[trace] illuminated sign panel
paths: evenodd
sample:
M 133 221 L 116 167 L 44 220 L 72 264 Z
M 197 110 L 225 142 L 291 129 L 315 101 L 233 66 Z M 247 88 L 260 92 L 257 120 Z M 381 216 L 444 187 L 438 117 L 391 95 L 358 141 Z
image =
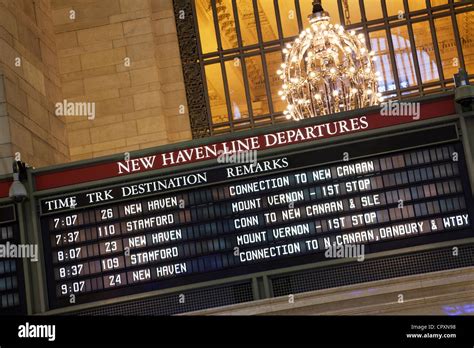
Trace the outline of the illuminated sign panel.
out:
M 239 276 L 249 276 L 306 264 L 317 264 L 330 258 L 325 251 L 338 246 L 363 245 L 367 254 L 457 239 L 472 237 L 472 198 L 462 146 L 454 123 L 408 129 L 376 138 L 360 133 L 452 115 L 454 111 L 452 97 L 421 104 L 420 118 L 416 120 L 406 117 L 383 117 L 377 112 L 319 123 L 314 120 L 274 129 L 270 133 L 258 132 L 225 141 L 201 141 L 152 149 L 126 161 L 121 157 L 74 164 L 69 168 L 53 168 L 33 172 L 33 185 L 38 198 L 36 205 L 42 235 L 50 309 Z M 257 163 L 223 164 L 216 161 L 220 155 L 241 150 L 258 151 Z
M 346 161 L 337 160 L 321 163 L 315 150 L 307 150 L 261 159 L 255 164 L 220 165 L 166 176 L 157 176 L 136 182 L 130 182 L 40 199 L 41 224 L 46 260 L 50 304 L 52 308 L 70 305 L 71 294 L 75 296 L 75 303 L 81 303 L 209 280 L 326 260 L 324 251 L 331 246 L 365 244 L 367 253 L 442 240 L 466 237 L 472 222 L 470 190 L 460 143 L 450 143 Z

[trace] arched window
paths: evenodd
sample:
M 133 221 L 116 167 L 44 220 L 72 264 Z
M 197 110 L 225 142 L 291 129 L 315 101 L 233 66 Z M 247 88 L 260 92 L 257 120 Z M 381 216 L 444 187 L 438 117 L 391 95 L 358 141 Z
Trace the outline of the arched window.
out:
M 250 128 L 287 121 L 282 113 L 287 105 L 277 96 L 282 83 L 276 73 L 282 61 L 281 49 L 308 25 L 307 17 L 310 13 L 312 0 L 174 0 L 176 17 L 186 7 L 192 14 L 176 21 L 180 43 L 185 82 L 189 86 L 187 96 L 194 136 L 198 137 Z M 330 13 L 332 22 L 365 34 L 368 42 L 379 58 L 376 63 L 377 69 L 381 74 L 380 91 L 388 98 L 402 98 L 444 91 L 453 88 L 453 75 L 463 66 L 470 74 L 470 78 L 474 81 L 474 12 L 471 0 L 406 0 L 323 0 L 324 9 Z M 202 91 L 197 93 L 198 86 Z

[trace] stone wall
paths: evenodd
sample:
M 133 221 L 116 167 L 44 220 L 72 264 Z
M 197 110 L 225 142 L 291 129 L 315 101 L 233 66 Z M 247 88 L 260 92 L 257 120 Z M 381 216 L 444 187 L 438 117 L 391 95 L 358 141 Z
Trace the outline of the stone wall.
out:
M 10 172 L 12 157 L 12 151 L 11 140 L 7 110 L 7 106 L 6 102 L 4 82 L 4 76 L 0 74 L 0 175 Z
M 34 166 L 44 166 L 69 161 L 69 152 L 65 124 L 64 120 L 54 116 L 54 105 L 56 101 L 62 99 L 61 93 L 54 34 L 49 0 L 0 0 L 0 174 L 11 172 L 11 163 L 15 152 L 19 152 L 22 160 Z
M 65 117 L 69 141 L 71 160 L 78 160 L 147 148 L 178 141 L 191 139 L 191 135 L 172 4 L 172 0 L 108 0 L 94 1 L 72 0 L 51 0 L 55 35 L 59 60 L 59 68 L 64 100 L 75 102 L 96 102 L 96 118 L 90 121 L 85 117 Z

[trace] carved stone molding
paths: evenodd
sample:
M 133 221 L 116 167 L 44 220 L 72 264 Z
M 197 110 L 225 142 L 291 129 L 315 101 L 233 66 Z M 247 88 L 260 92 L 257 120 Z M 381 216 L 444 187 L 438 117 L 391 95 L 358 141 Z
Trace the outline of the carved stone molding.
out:
M 203 138 L 211 135 L 209 116 L 209 112 L 206 101 L 204 83 L 199 59 L 197 33 L 195 25 L 192 0 L 173 0 L 174 11 L 178 38 L 187 99 L 188 104 L 190 121 L 193 138 Z

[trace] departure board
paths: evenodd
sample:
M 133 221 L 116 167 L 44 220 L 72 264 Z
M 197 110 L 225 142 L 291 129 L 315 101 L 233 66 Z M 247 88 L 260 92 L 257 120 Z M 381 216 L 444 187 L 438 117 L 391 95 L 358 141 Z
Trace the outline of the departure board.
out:
M 255 164 L 218 165 L 190 172 L 179 172 L 171 176 L 159 176 L 136 182 L 128 182 L 98 189 L 67 193 L 40 199 L 40 210 L 50 307 L 55 308 L 193 283 L 325 260 L 324 251 L 334 245 L 364 244 L 368 253 L 464 237 L 471 233 L 472 205 L 461 143 L 453 143 L 321 165 L 310 151 L 259 159 Z
M 0 205 L 0 297 L 0 314 L 24 314 L 24 286 L 22 261 L 17 252 L 20 243 L 19 228 L 15 207 L 12 203 L 8 205 Z

